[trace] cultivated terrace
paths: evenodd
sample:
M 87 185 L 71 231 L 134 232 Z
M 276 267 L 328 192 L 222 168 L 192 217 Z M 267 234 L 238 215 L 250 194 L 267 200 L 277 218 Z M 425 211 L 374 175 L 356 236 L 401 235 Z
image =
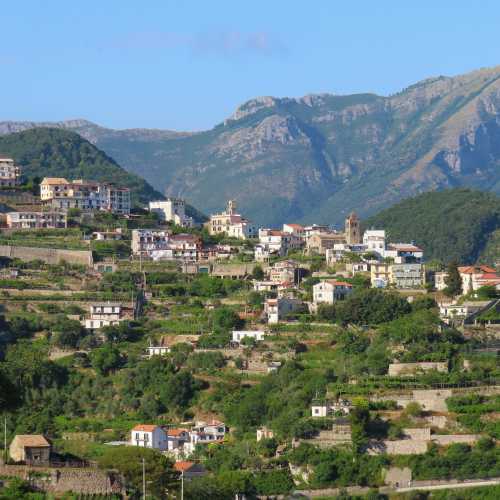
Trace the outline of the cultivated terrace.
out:
M 327 226 L 286 223 L 280 228 L 259 228 L 238 212 L 235 202 L 204 220 L 188 214 L 184 200 L 171 198 L 140 207 L 131 204 L 128 188 L 83 180 L 48 177 L 31 186 L 21 177 L 17 185 L 2 189 L 21 195 L 0 218 L 0 401 L 2 457 L 0 464 L 0 498 L 140 498 L 145 484 L 147 498 L 225 499 L 292 498 L 500 498 L 500 461 L 500 276 L 494 262 L 426 260 L 426 249 L 411 241 L 393 241 L 383 228 L 365 228 L 353 212 L 341 230 Z M 428 487 L 453 485 L 469 479 L 473 487 L 457 497 L 445 489 L 424 493 Z

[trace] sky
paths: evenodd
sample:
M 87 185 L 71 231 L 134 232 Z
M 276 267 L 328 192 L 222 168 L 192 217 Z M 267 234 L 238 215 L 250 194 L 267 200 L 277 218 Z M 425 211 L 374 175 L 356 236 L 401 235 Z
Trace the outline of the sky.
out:
M 366 92 L 388 95 L 427 77 L 459 74 L 483 67 L 500 65 L 500 2 L 493 0 L 422 0 L 416 1 L 394 0 L 231 0 L 87 0 L 83 2 L 63 0 L 18 0 L 2 3 L 0 58 L 0 120 L 22 120 L 45 121 L 84 118 L 111 128 L 157 128 L 188 131 L 208 129 L 224 120 L 242 103 L 254 97 L 265 95 L 294 97 L 323 92 L 342 94 Z

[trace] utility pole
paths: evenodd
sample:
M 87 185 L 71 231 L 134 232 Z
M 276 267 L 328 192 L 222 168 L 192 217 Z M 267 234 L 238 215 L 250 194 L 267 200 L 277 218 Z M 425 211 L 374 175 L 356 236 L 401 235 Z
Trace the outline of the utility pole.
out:
M 146 459 L 142 458 L 142 476 L 143 496 L 143 500 L 146 500 L 146 486 L 145 467 L 145 460 Z
M 181 474 L 181 500 L 184 500 L 184 471 L 182 471 Z
M 4 464 L 8 463 L 7 462 L 7 418 L 8 417 L 4 416 Z

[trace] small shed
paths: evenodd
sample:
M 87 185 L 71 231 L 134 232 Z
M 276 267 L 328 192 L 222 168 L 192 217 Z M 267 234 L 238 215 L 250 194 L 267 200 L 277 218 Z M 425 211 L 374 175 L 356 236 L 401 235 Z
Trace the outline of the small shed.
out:
M 206 475 L 207 471 L 202 464 L 188 461 L 179 461 L 174 464 L 174 468 L 176 471 L 181 473 L 184 479 L 188 480 Z
M 28 464 L 41 465 L 48 464 L 50 461 L 51 445 L 43 435 L 16 435 L 11 444 L 9 449 L 10 457 L 16 462 L 24 462 Z

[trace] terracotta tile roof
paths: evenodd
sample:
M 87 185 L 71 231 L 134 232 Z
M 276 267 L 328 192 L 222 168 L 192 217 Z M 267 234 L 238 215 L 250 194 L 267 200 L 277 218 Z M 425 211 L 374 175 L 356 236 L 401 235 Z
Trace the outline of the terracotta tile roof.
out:
M 289 224 L 284 224 L 287 226 L 295 229 L 299 229 L 302 230 L 303 228 L 304 227 L 298 224 L 292 223 L 287 223 Z
M 352 288 L 352 284 L 348 283 L 348 282 L 333 280 L 325 280 L 325 282 L 335 286 L 345 286 L 351 288 Z
M 41 183 L 44 184 L 54 184 L 52 185 L 61 184 L 70 184 L 67 179 L 63 178 L 55 177 L 54 178 L 50 177 L 45 177 L 42 181 Z
M 472 274 L 487 273 L 487 274 L 491 273 L 495 274 L 496 270 L 495 269 L 488 266 L 482 265 L 480 266 L 464 266 L 458 267 L 458 271 L 462 274 Z
M 186 461 L 177 461 L 179 462 L 175 462 L 174 466 L 175 470 L 179 471 L 180 472 L 185 472 L 192 468 L 195 464 L 194 462 Z
M 175 429 L 170 429 L 167 431 L 167 435 L 176 437 L 188 432 L 186 429 L 182 429 L 179 428 Z
M 50 447 L 50 445 L 43 435 L 17 435 L 15 438 L 20 445 L 24 447 Z
M 180 233 L 181 234 L 172 235 L 170 239 L 176 241 L 174 240 L 181 241 L 185 240 L 188 241 L 196 241 L 200 240 L 200 237 L 194 234 Z
M 212 419 L 212 421 L 208 424 L 211 425 L 217 425 L 215 426 L 225 425 L 224 422 L 219 421 L 214 419 Z
M 159 426 L 152 424 L 138 424 L 131 430 L 133 431 L 152 432 Z
M 389 249 L 392 249 L 400 251 L 417 252 L 421 251 L 423 250 L 419 247 L 415 245 L 409 244 L 390 244 L 388 245 Z

